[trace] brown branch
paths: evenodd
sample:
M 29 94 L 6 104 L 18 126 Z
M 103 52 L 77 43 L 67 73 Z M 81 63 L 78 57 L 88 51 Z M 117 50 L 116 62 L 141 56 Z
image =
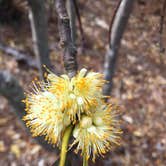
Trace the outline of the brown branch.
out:
M 25 98 L 23 90 L 16 79 L 7 71 L 0 71 L 0 95 L 1 95 L 7 98 L 10 104 L 14 107 L 16 111 L 15 111 L 17 115 L 20 119 L 25 115 L 25 111 L 23 111 L 24 109 L 24 105 L 21 101 Z
M 161 11 L 160 25 L 159 33 L 160 37 L 159 39 L 160 51 L 162 54 L 165 50 L 165 48 L 163 46 L 162 38 L 164 23 L 164 17 L 166 13 L 166 0 L 164 0 L 163 5 Z
M 11 47 L 5 45 L 1 43 L 0 44 L 0 51 L 1 51 L 9 55 L 14 57 L 19 64 L 20 62 L 20 65 L 24 64 L 28 66 L 28 67 L 37 68 L 37 64 L 35 60 L 36 59 L 33 59 L 30 55 L 23 53 L 23 52 Z
M 72 41 L 70 25 L 70 22 L 65 5 L 65 0 L 56 0 L 56 8 L 59 20 L 59 27 L 60 39 L 60 43 L 64 50 L 63 58 L 64 64 L 65 69 L 69 76 L 72 77 L 76 74 L 77 68 L 76 53 L 76 49 Z
M 77 17 L 78 21 L 79 28 L 81 37 L 82 45 L 83 48 L 85 45 L 85 39 L 84 35 L 85 37 L 83 28 L 80 14 L 77 2 L 76 0 L 73 0 L 74 5 Z

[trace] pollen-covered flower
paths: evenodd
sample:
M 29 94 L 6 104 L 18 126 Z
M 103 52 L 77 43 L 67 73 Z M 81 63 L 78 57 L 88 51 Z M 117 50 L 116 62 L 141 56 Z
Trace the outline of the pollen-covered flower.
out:
M 77 144 L 77 147 L 76 151 L 77 153 L 80 149 L 82 154 L 88 160 L 89 157 L 92 156 L 94 161 L 96 156 L 100 155 L 103 156 L 106 152 L 110 150 L 113 144 L 118 144 L 119 137 L 120 131 L 116 115 L 113 111 L 110 105 L 103 105 L 105 106 L 100 106 L 95 112 L 93 115 L 89 116 L 85 115 L 81 116 L 81 120 L 80 121 L 75 127 L 74 132 L 73 130 L 73 135 L 75 139 L 72 145 Z
M 72 120 L 76 119 L 76 114 L 80 120 L 80 114 L 83 113 L 90 114 L 90 107 L 94 107 L 98 105 L 100 103 L 101 105 L 103 96 L 102 93 L 102 87 L 105 81 L 104 82 L 103 77 L 101 74 L 93 72 L 87 72 L 87 70 L 86 69 L 82 69 L 76 76 L 70 79 L 67 75 L 63 75 L 59 77 L 53 74 L 54 73 L 49 74 L 47 78 L 49 83 L 48 84 L 47 89 L 54 94 L 59 97 L 59 99 L 63 101 L 63 107 Z
M 30 127 L 30 131 L 31 131 L 33 136 L 40 136 L 44 135 L 46 140 L 51 144 L 55 144 L 60 142 L 61 135 L 66 126 L 70 125 L 70 119 L 60 110 L 61 106 L 61 102 L 59 101 L 55 95 L 50 92 L 44 91 L 46 92 L 38 92 L 38 94 L 34 94 L 28 95 L 24 102 L 25 102 L 26 106 L 27 115 L 24 116 L 23 119 L 26 123 L 27 126 Z

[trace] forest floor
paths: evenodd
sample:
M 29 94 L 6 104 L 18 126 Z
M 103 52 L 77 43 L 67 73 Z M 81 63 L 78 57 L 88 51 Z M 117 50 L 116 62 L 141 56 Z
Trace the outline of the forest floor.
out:
M 166 87 L 166 58 L 164 54 L 159 52 L 159 23 L 160 19 L 159 12 L 161 3 L 151 0 L 146 3 L 140 4 L 136 3 L 124 36 L 122 40 L 122 45 L 120 51 L 114 79 L 114 87 L 112 93 L 112 102 L 118 104 L 122 113 L 122 125 L 123 133 L 121 146 L 113 150 L 105 159 L 105 165 L 122 166 L 166 166 Z M 55 153 L 46 151 L 33 140 L 26 132 L 17 118 L 12 107 L 10 106 L 5 98 L 0 97 L 0 166 L 41 166 L 52 165 L 58 157 Z M 86 45 L 84 52 L 78 51 L 78 58 L 79 68 L 85 67 L 93 70 L 103 72 L 104 57 L 108 46 L 108 29 L 113 10 L 117 4 L 117 0 L 93 1 L 93 7 L 91 2 L 81 0 L 80 3 L 83 26 L 85 31 Z M 0 40 L 4 43 L 30 54 L 32 53 L 32 46 L 30 29 L 27 17 L 21 24 L 16 26 L 6 25 L 0 26 Z M 19 65 L 15 58 L 0 52 L 0 69 L 8 70 L 14 75 L 26 91 L 31 82 L 38 73 L 36 70 Z M 56 18 L 49 22 L 49 38 L 51 47 L 55 49 L 51 51 L 51 59 L 57 71 L 62 71 L 62 64 L 60 56 L 61 52 L 57 47 L 58 40 L 57 25 Z M 166 48 L 166 39 L 164 39 L 165 43 Z

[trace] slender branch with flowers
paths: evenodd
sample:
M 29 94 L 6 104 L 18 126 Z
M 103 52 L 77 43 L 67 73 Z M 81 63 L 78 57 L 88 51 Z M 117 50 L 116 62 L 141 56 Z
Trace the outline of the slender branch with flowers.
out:
M 56 75 L 50 71 L 46 77 L 46 82 L 39 82 L 34 85 L 34 93 L 29 93 L 24 101 L 26 106 L 26 114 L 23 119 L 31 131 L 33 136 L 44 136 L 47 141 L 54 146 L 57 145 L 61 150 L 59 166 L 64 166 L 67 152 L 71 148 L 75 147 L 75 153 L 81 152 L 83 159 L 83 166 L 88 166 L 88 160 L 91 159 L 95 162 L 96 156 L 102 156 L 111 149 L 114 144 L 119 144 L 120 130 L 119 123 L 116 112 L 111 105 L 105 102 L 105 97 L 102 93 L 102 88 L 106 81 L 103 78 L 102 74 L 90 71 L 84 68 L 77 72 L 77 65 L 75 56 L 76 54 L 71 38 L 71 32 L 69 24 L 69 19 L 65 7 L 65 1 L 61 0 L 56 0 L 56 7 L 60 21 L 61 33 L 61 41 L 63 42 L 64 52 L 64 65 L 67 73 L 60 76 Z M 71 135 L 73 136 L 72 142 L 69 146 L 69 140 Z

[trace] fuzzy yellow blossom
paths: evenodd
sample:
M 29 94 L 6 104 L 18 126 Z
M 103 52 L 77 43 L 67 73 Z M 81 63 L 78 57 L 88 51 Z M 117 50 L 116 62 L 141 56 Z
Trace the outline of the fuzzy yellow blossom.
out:
M 74 131 L 73 130 L 73 135 L 75 139 L 72 145 L 78 144 L 77 145 L 76 153 L 77 152 L 81 149 L 82 155 L 86 157 L 86 161 L 91 156 L 93 157 L 93 161 L 94 161 L 96 156 L 101 155 L 101 156 L 110 150 L 113 144 L 118 144 L 119 136 L 121 132 L 118 127 L 119 127 L 118 121 L 116 116 L 117 116 L 112 109 L 110 105 L 105 105 L 99 107 L 92 116 L 83 115 L 81 118 L 80 122 L 76 125 Z
M 74 140 L 70 147 L 76 145 L 76 152 L 80 151 L 86 163 L 91 156 L 94 162 L 96 156 L 100 155 L 102 156 L 111 149 L 112 145 L 119 143 L 119 134 L 121 133 L 116 113 L 110 105 L 105 103 L 103 99 L 104 97 L 102 93 L 102 87 L 105 82 L 103 78 L 102 74 L 97 73 L 93 72 L 89 72 L 85 69 L 81 69 L 76 76 L 70 78 L 69 76 L 65 75 L 58 76 L 50 72 L 47 76 L 47 83 L 37 83 L 41 87 L 39 88 L 34 84 L 34 93 L 28 94 L 25 100 L 24 99 L 27 114 L 23 118 L 32 133 L 33 136 L 45 136 L 45 139 L 50 143 L 54 145 L 56 144 L 60 144 L 63 139 L 64 141 L 64 148 L 63 145 L 63 141 L 62 142 L 62 157 L 66 150 L 66 142 L 69 138 L 68 131 L 70 134 L 73 129 L 73 134 Z
M 70 121 L 68 117 L 60 110 L 61 106 L 60 102 L 55 95 L 50 92 L 44 91 L 46 92 L 39 92 L 38 94 L 28 95 L 25 101 L 26 107 L 27 115 L 24 116 L 23 120 L 26 121 L 26 125 L 30 128 L 30 132 L 31 130 L 33 136 L 40 136 L 44 135 L 46 140 L 50 143 L 53 144 L 59 143 L 60 141 L 63 130 L 70 124 Z
M 105 81 L 104 82 L 103 77 L 101 74 L 93 72 L 87 72 L 87 70 L 86 69 L 82 69 L 76 76 L 70 79 L 67 75 L 63 75 L 59 77 L 55 75 L 52 73 L 48 74 L 48 83 L 47 90 L 56 95 L 62 102 L 63 100 L 63 108 L 65 112 L 69 115 L 72 120 L 76 120 L 76 114 L 79 119 L 80 119 L 81 112 L 82 113 L 91 114 L 90 109 L 90 107 L 94 107 L 98 105 L 100 103 L 102 103 L 102 97 L 103 99 L 102 92 L 102 87 Z

